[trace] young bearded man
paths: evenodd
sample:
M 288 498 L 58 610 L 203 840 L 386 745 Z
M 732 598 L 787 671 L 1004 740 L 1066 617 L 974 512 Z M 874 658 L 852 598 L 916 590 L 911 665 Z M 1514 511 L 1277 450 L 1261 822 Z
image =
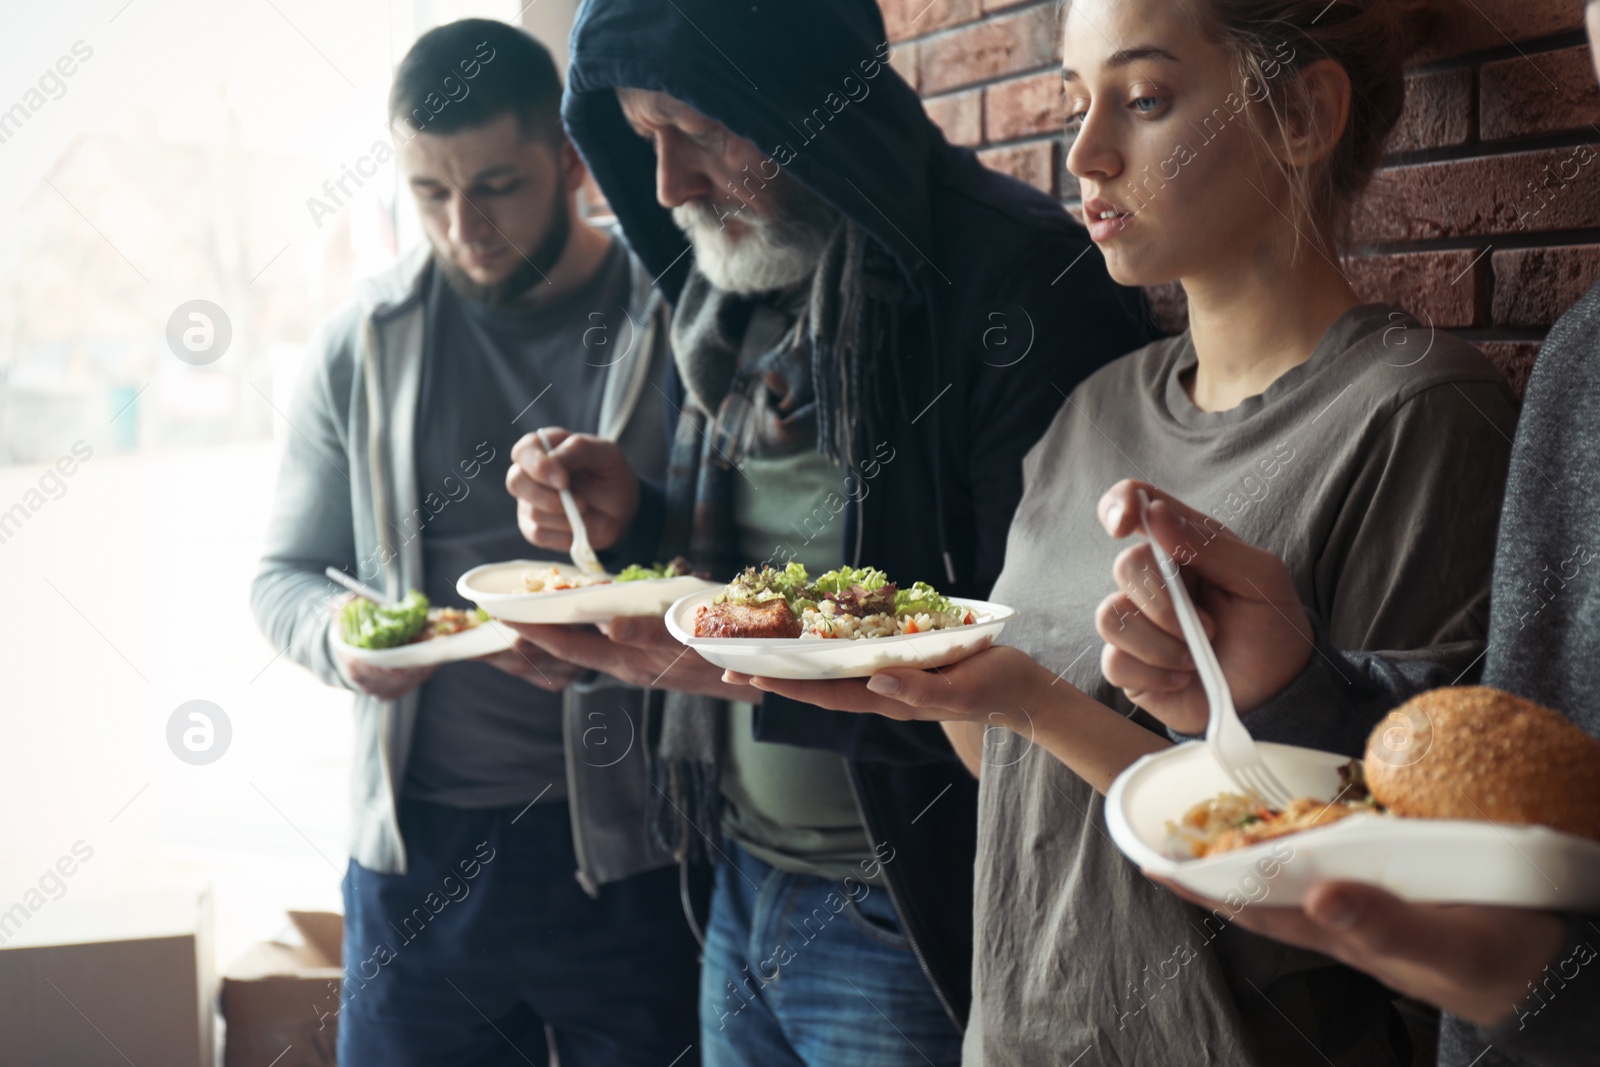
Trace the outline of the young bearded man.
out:
M 420 589 L 436 605 L 465 606 L 454 584 L 472 566 L 529 555 L 498 477 L 515 441 L 537 427 L 571 427 L 608 442 L 641 471 L 663 473 L 659 383 L 667 360 L 665 310 L 647 272 L 618 239 L 577 217 L 575 195 L 587 172 L 559 125 L 560 80 L 547 51 L 522 31 L 502 23 L 467 19 L 424 34 L 400 64 L 389 102 L 401 171 L 417 205 L 427 243 L 324 326 L 298 385 L 265 555 L 252 595 L 258 620 L 273 642 L 326 682 L 355 690 L 356 748 L 338 1057 L 342 1065 L 546 1063 L 553 1049 L 563 1066 L 694 1063 L 696 946 L 682 914 L 673 859 L 646 838 L 643 693 L 589 676 L 525 644 L 480 660 L 412 670 L 375 669 L 338 653 L 329 641 L 337 604 L 323 570 L 331 564 L 395 597 Z

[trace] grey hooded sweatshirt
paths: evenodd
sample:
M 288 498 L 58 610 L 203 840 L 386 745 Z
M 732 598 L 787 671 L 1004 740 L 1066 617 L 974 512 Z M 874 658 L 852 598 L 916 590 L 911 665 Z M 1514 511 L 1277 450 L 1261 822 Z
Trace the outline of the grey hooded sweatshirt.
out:
M 424 287 L 431 255 L 424 246 L 388 272 L 364 283 L 359 297 L 334 314 L 317 333 L 285 418 L 291 424 L 260 568 L 252 588 L 252 609 L 268 640 L 327 684 L 354 689 L 330 648 L 331 607 L 344 593 L 322 574 L 330 563 L 393 596 L 424 587 L 422 538 L 414 534 L 427 520 L 414 460 L 426 333 Z M 650 694 L 601 676 L 567 689 L 563 704 L 567 795 L 579 868 L 576 879 L 593 895 L 601 885 L 673 862 L 649 840 L 645 823 L 646 747 L 651 711 Z M 417 692 L 391 702 L 356 692 L 350 855 L 365 868 L 382 873 L 404 873 L 407 862 L 396 813 L 417 718 Z M 629 317 L 638 327 L 636 344 L 607 370 L 597 427 L 576 427 L 618 442 L 644 479 L 663 476 L 665 443 L 659 384 L 670 357 L 666 325 L 669 310 L 642 264 L 630 255 Z M 581 741 L 595 711 L 620 725 L 620 709 L 635 739 L 617 762 L 582 759 Z

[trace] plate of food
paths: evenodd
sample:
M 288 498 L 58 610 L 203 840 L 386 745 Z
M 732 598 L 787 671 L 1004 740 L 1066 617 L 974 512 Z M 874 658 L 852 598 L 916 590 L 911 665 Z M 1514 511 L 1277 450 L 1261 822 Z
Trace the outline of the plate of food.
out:
M 343 604 L 332 633 L 336 648 L 352 659 L 387 668 L 422 667 L 483 656 L 511 648 L 515 635 L 496 625 L 481 611 L 431 606 L 427 597 L 415 590 L 397 604 L 389 607 L 359 596 Z
M 1016 611 L 989 602 L 946 597 L 922 581 L 901 590 L 883 571 L 870 568 L 840 568 L 812 579 L 802 564 L 790 563 L 784 568 L 748 568 L 726 586 L 694 593 L 673 604 L 666 616 L 668 631 L 711 663 L 743 674 L 790 679 L 826 679 L 864 677 L 889 667 L 934 668 L 954 663 L 990 646 Z
M 1600 904 L 1600 743 L 1558 713 L 1505 693 L 1482 687 L 1457 687 L 1426 692 L 1398 708 L 1374 729 L 1362 760 L 1311 749 L 1257 742 L 1263 759 L 1297 798 L 1281 810 L 1242 795 L 1201 742 L 1191 742 L 1140 759 L 1115 780 L 1105 802 L 1110 837 L 1135 864 L 1209 898 L 1269 901 L 1273 906 L 1298 904 L 1312 884 L 1332 878 L 1374 883 L 1408 900 L 1584 910 Z
M 521 560 L 484 565 L 468 571 L 457 582 L 457 591 L 493 618 L 511 622 L 554 624 L 600 623 L 625 615 L 661 615 L 672 603 L 687 594 L 719 586 L 691 573 L 688 562 L 680 558 L 664 564 L 630 565 L 616 574 L 590 574 L 571 564 Z

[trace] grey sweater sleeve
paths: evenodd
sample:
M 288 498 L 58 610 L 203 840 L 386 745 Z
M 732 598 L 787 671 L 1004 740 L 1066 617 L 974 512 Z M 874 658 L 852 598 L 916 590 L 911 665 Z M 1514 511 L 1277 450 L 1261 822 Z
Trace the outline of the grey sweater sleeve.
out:
M 1315 648 L 1308 664 L 1282 692 L 1242 718 L 1254 738 L 1360 756 L 1373 727 L 1393 708 L 1421 692 L 1452 683 L 1456 677 L 1451 668 L 1422 657 L 1390 652 L 1348 652 L 1335 649 L 1329 640 L 1325 623 L 1314 611 L 1306 609 L 1315 633 Z M 1463 642 L 1461 650 L 1452 647 L 1430 651 L 1465 651 L 1482 643 Z
M 1578 1067 L 1595 1063 L 1600 1041 L 1600 1013 L 1594 1009 L 1600 998 L 1600 916 L 1566 916 L 1568 937 L 1509 1018 L 1495 1028 L 1483 1029 L 1447 1014 L 1442 1023 L 1439 1063 L 1451 1067 Z
M 334 606 L 343 599 L 343 592 L 322 574 L 330 564 L 356 575 L 357 565 L 353 528 L 346 428 L 334 395 L 331 369 L 337 356 L 354 344 L 354 331 L 348 331 L 341 343 L 328 335 L 315 345 L 299 377 L 286 414 L 286 440 L 260 565 L 252 586 L 251 605 L 258 625 L 272 644 L 327 684 L 354 689 L 331 651 L 328 640 Z
M 1600 510 L 1593 488 L 1600 480 L 1600 290 L 1598 283 L 1553 327 L 1540 353 L 1525 395 L 1525 412 L 1517 437 L 1497 563 L 1491 649 L 1486 661 L 1485 682 L 1564 713 L 1592 736 L 1600 737 L 1600 656 L 1600 585 L 1596 584 L 1594 541 Z M 1568 916 L 1567 941 L 1508 1021 L 1486 1032 L 1447 1015 L 1441 1036 L 1440 1063 L 1449 1067 L 1574 1067 L 1600 1060 L 1600 915 Z

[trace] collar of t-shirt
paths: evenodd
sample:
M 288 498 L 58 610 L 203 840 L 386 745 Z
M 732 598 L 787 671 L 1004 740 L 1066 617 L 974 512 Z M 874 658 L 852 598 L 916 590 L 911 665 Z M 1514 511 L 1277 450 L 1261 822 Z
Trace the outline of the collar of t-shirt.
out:
M 1261 393 L 1245 399 L 1226 411 L 1207 412 L 1197 408 L 1182 380 L 1197 366 L 1198 357 L 1190 334 L 1186 331 L 1166 372 L 1166 381 L 1161 387 L 1167 413 L 1172 420 L 1183 426 L 1196 429 L 1215 428 L 1243 423 L 1294 392 L 1325 370 L 1362 338 L 1378 330 L 1405 331 L 1412 335 L 1404 340 L 1420 350 L 1427 346 L 1427 331 L 1410 316 L 1388 305 L 1366 304 L 1351 309 L 1339 317 L 1327 330 L 1307 360 L 1282 374 Z

